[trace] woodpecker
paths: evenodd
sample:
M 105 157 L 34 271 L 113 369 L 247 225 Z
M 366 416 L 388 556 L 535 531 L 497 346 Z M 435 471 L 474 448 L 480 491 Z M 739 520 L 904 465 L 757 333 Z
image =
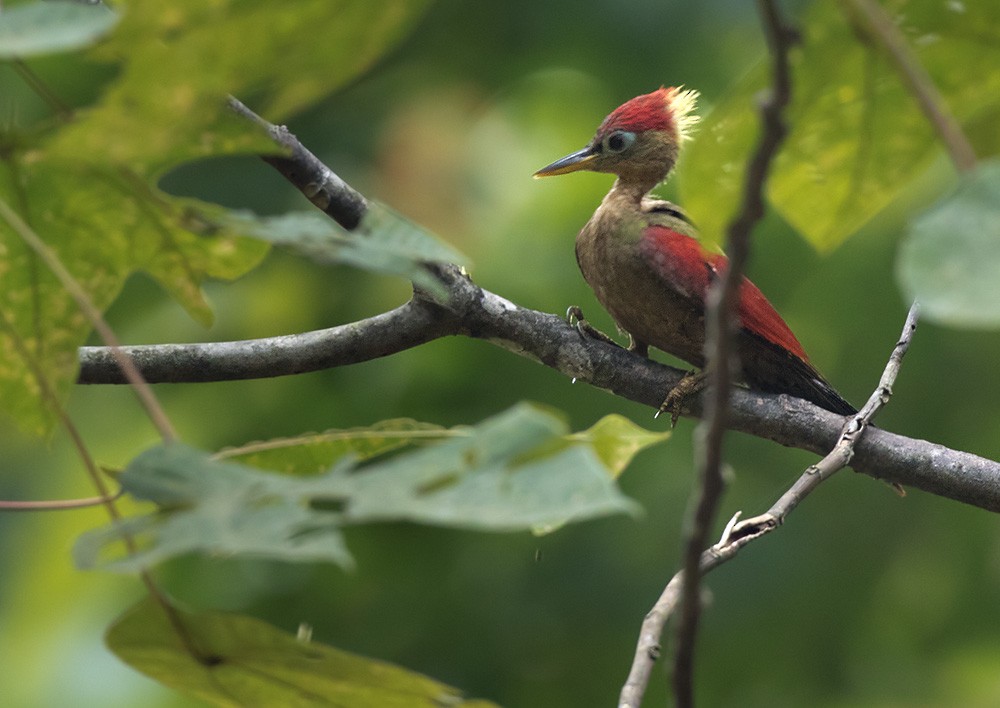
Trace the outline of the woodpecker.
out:
M 646 356 L 651 345 L 702 369 L 705 365 L 705 315 L 708 287 L 729 267 L 726 256 L 706 250 L 700 242 L 696 228 L 680 208 L 670 202 L 650 197 L 649 192 L 671 174 L 681 148 L 697 118 L 693 113 L 698 96 L 695 91 L 670 86 L 632 99 L 608 114 L 587 146 L 535 172 L 535 178 L 586 170 L 614 174 L 618 179 L 576 239 L 576 257 L 582 274 L 605 309 L 630 338 L 629 349 Z M 741 379 L 750 389 L 794 395 L 842 416 L 857 413 L 810 363 L 804 349 L 780 315 L 754 284 L 744 277 L 739 294 L 737 345 Z M 670 404 L 675 421 L 680 402 L 675 399 Z M 700 384 L 683 386 L 684 395 L 698 389 Z

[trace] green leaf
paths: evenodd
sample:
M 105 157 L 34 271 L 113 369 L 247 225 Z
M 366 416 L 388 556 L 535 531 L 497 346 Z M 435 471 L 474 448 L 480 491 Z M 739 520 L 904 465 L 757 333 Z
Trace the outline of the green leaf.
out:
M 255 240 L 237 238 L 231 230 L 208 225 L 186 202 L 169 198 L 112 169 L 92 168 L 42 159 L 28 164 L 9 163 L 10 172 L 0 172 L 0 198 L 9 204 L 28 204 L 28 221 L 88 293 L 98 308 L 104 309 L 116 298 L 128 277 L 139 269 L 148 272 L 200 321 L 208 325 L 213 317 L 200 287 L 205 278 L 233 279 L 261 261 L 268 248 Z M 55 390 L 66 393 L 76 377 L 76 348 L 84 343 L 92 328 L 69 295 L 8 225 L 0 220 L 0 309 Z M 23 360 L 6 334 L 0 331 L 0 403 L 25 429 L 42 432 L 51 420 L 29 376 L 29 362 Z
M 244 212 L 232 215 L 228 222 L 230 227 L 273 244 L 288 247 L 320 263 L 343 263 L 367 270 L 405 277 L 423 288 L 440 295 L 444 294 L 443 286 L 423 265 L 429 262 L 462 264 L 468 262 L 464 256 L 429 232 L 380 204 L 369 202 L 368 209 L 359 225 L 352 231 L 346 231 L 325 215 L 317 211 L 296 212 L 274 217 L 257 217 Z
M 267 440 L 221 451 L 215 455 L 215 459 L 231 460 L 254 467 L 298 475 L 314 474 L 329 468 L 348 455 L 361 462 L 396 450 L 470 435 L 470 430 L 463 426 L 450 429 L 405 418 L 382 421 L 372 426 L 305 434 L 300 436 Z M 547 454 L 583 443 L 593 450 L 612 478 L 618 478 L 637 453 L 669 438 L 672 431 L 654 432 L 642 428 L 623 416 L 612 414 L 601 419 L 587 430 L 563 436 L 553 441 L 553 447 L 535 453 Z
M 639 451 L 671 438 L 671 431 L 653 432 L 640 427 L 629 419 L 615 413 L 604 417 L 587 430 L 569 436 L 570 440 L 589 443 L 613 477 L 618 478 Z
M 131 573 L 173 557 L 194 552 L 221 556 L 240 555 L 303 562 L 331 562 L 350 569 L 354 565 L 340 532 L 341 515 L 312 509 L 308 492 L 293 479 L 234 464 L 214 461 L 206 453 L 178 444 L 150 449 L 135 459 L 118 478 L 126 490 L 138 499 L 153 501 L 164 507 L 160 514 L 134 517 L 80 536 L 73 552 L 80 568 L 102 567 L 108 570 Z M 126 556 L 116 543 L 126 536 L 135 539 L 141 550 Z
M 83 112 L 73 124 L 59 131 L 49 148 L 60 157 L 88 162 L 98 159 L 124 165 L 144 176 L 155 178 L 172 166 L 201 157 L 240 152 L 274 150 L 274 146 L 247 123 L 232 116 L 224 104 L 227 94 L 237 95 L 270 120 L 279 121 L 314 103 L 368 68 L 411 27 L 429 3 L 424 0 L 285 0 L 278 9 L 273 3 L 256 1 L 133 0 L 114 34 L 101 49 L 100 57 L 125 58 L 119 74 L 95 106 Z
M 186 696 L 218 706 L 350 706 L 354 708 L 489 708 L 496 705 L 484 700 L 464 700 L 460 691 L 427 677 L 384 662 L 352 654 L 327 645 L 302 640 L 260 620 L 247 616 L 217 612 L 188 612 L 176 607 L 171 609 L 190 643 L 183 643 L 162 606 L 148 598 L 128 610 L 108 628 L 105 639 L 109 649 L 128 665 Z M 205 659 L 199 660 L 190 654 L 192 645 Z
M 803 22 L 804 47 L 793 58 L 793 102 L 786 115 L 791 132 L 774 166 L 767 193 L 774 208 L 818 250 L 832 250 L 894 200 L 934 159 L 940 150 L 930 126 L 880 51 L 861 42 L 836 2 L 819 2 L 812 5 Z M 999 153 L 1000 143 L 995 127 L 1000 119 L 1000 2 L 952 3 L 935 0 L 896 0 L 887 7 L 959 122 L 967 128 L 980 157 Z M 759 122 L 754 97 L 768 82 L 768 68 L 762 63 L 751 70 L 705 119 L 692 145 L 686 150 L 679 166 L 683 202 L 708 241 L 719 243 L 738 202 L 745 166 L 757 135 Z
M 0 129 L 0 197 L 51 246 L 101 310 L 112 302 L 129 276 L 141 269 L 158 281 L 199 321 L 208 325 L 212 315 L 200 288 L 206 278 L 233 279 L 253 268 L 267 252 L 262 243 L 242 238 L 222 222 L 219 208 L 167 196 L 155 187 L 155 179 L 171 166 L 200 157 L 277 148 L 257 127 L 235 116 L 224 106 L 227 94 L 247 92 L 254 105 L 275 119 L 305 107 L 357 75 L 391 47 L 427 6 L 426 0 L 290 0 L 279 7 L 258 1 L 132 0 L 108 40 L 92 50 L 91 56 L 118 64 L 96 105 L 75 109 L 71 120 L 49 120 L 28 130 L 14 123 Z M 92 330 L 75 305 L 6 225 L 0 222 L 0 309 L 61 400 L 67 393 L 76 373 L 76 350 Z M 7 333 L 0 338 L 0 398 L 2 405 L 27 431 L 44 432 L 52 419 L 42 405 L 28 368 Z M 36 19 L 47 27 L 73 24 L 73 16 L 115 17 L 105 9 L 56 1 L 4 9 L 0 22 Z M 346 256 L 384 270 L 414 268 L 412 259 L 367 253 L 374 248 L 357 246 Z M 406 240 L 392 235 L 392 247 Z M 321 33 L 321 42 L 304 41 Z M 94 27 L 81 21 L 81 32 Z
M 159 514 L 134 518 L 82 535 L 74 551 L 78 565 L 85 568 L 98 567 L 129 573 L 183 553 L 246 554 L 291 561 L 330 561 L 349 568 L 351 562 L 340 532 L 342 525 L 400 520 L 484 531 L 517 531 L 615 513 L 635 512 L 638 507 L 619 492 L 604 465 L 588 444 L 564 445 L 565 423 L 550 413 L 524 403 L 439 442 L 361 464 L 342 458 L 331 470 L 315 476 L 289 477 L 218 459 L 179 444 L 152 448 L 135 459 L 118 478 L 124 489 L 137 499 L 155 502 L 162 508 Z M 141 550 L 131 555 L 115 555 L 114 543 L 129 534 Z
M 904 291 L 920 303 L 922 316 L 931 320 L 960 327 L 1000 328 L 1000 161 L 980 164 L 975 172 L 964 176 L 957 190 L 915 219 L 901 248 L 897 265 L 897 276 Z
M 92 45 L 109 32 L 119 20 L 118 16 L 105 5 L 89 5 L 78 2 L 48 0 L 6 8 L 0 14 L 0 59 L 16 59 L 74 50 Z

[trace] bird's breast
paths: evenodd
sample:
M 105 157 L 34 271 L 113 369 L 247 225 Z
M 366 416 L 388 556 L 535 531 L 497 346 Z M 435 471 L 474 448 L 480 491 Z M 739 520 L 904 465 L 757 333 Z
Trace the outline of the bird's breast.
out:
M 676 356 L 696 366 L 703 366 L 704 322 L 704 308 L 700 301 L 683 292 L 673 283 L 663 277 L 661 271 L 642 246 L 645 218 L 611 218 L 599 210 L 579 234 L 576 244 L 576 256 L 582 273 L 599 301 L 614 319 L 619 327 L 640 342 L 650 345 Z

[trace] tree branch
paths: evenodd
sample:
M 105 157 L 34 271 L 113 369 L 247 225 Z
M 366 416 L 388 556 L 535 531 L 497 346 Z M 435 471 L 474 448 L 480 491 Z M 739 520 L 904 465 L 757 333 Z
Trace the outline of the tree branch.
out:
M 663 391 L 673 388 L 685 373 L 612 345 L 582 336 L 561 317 L 524 308 L 473 284 L 455 265 L 435 267 L 448 294 L 447 307 L 430 302 L 418 291 L 412 301 L 388 313 L 330 329 L 278 337 L 220 343 L 168 344 L 123 347 L 148 383 L 200 382 L 268 377 L 312 371 L 380 358 L 450 334 L 485 340 L 623 398 L 659 409 Z M 995 512 L 1000 512 L 1000 462 L 872 428 L 859 443 L 851 466 L 856 470 L 887 482 L 909 486 Z M 731 395 L 729 428 L 782 444 L 824 454 L 836 443 L 843 419 L 797 398 L 736 388 Z M 81 347 L 79 384 L 127 383 L 107 347 Z M 330 200 L 325 213 L 364 215 L 354 189 L 333 188 L 346 184 L 324 166 L 320 173 L 333 175 L 323 195 Z M 303 157 L 305 164 L 284 174 L 288 179 L 318 174 L 308 166 L 313 158 Z M 701 402 L 692 400 L 681 413 L 700 416 Z M 282 128 L 283 139 L 293 141 L 290 160 L 309 151 L 294 150 L 295 137 Z M 307 194 L 311 177 L 294 185 Z M 258 124 L 274 128 L 244 107 Z
M 288 155 L 261 155 L 261 159 L 271 165 L 306 196 L 311 203 L 347 230 L 356 228 L 367 209 L 367 202 L 363 195 L 352 188 L 308 150 L 285 126 L 277 126 L 265 120 L 233 96 L 229 96 L 227 102 L 231 110 L 265 130 L 274 142 L 286 151 Z
M 271 338 L 218 343 L 124 346 L 145 379 L 151 383 L 201 382 L 266 377 L 310 371 L 369 360 L 395 353 L 443 336 L 458 335 L 484 340 L 623 398 L 658 409 L 664 392 L 678 383 L 684 372 L 641 357 L 620 347 L 582 336 L 561 317 L 524 308 L 473 284 L 456 266 L 443 266 L 438 271 L 449 292 L 448 309 L 418 301 L 376 317 L 325 330 Z M 903 485 L 1000 513 L 1000 462 L 871 427 L 857 446 L 851 466 L 857 471 L 885 481 Z M 800 399 L 737 388 L 731 394 L 730 429 L 823 455 L 836 444 L 844 419 Z M 126 383 L 106 347 L 80 348 L 80 383 Z M 700 416 L 701 403 L 695 399 L 687 404 L 684 415 Z

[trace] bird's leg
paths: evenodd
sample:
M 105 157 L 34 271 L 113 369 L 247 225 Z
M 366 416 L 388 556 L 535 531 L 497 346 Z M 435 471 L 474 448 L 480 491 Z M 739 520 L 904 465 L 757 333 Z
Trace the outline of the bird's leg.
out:
M 595 339 L 616 346 L 621 346 L 614 339 L 594 327 L 586 320 L 581 308 L 577 306 L 570 306 L 567 310 L 566 317 L 567 321 L 571 326 L 575 326 L 579 333 L 583 336 Z
M 669 412 L 671 417 L 671 427 L 675 426 L 680 414 L 684 401 L 691 396 L 700 392 L 704 389 L 707 383 L 707 376 L 705 372 L 693 370 L 687 373 L 669 392 L 655 415 L 657 418 L 661 413 Z
M 637 339 L 630 333 L 628 333 L 630 341 L 628 348 L 628 351 L 635 353 L 645 358 L 649 358 L 648 349 L 649 349 L 649 345 Z

